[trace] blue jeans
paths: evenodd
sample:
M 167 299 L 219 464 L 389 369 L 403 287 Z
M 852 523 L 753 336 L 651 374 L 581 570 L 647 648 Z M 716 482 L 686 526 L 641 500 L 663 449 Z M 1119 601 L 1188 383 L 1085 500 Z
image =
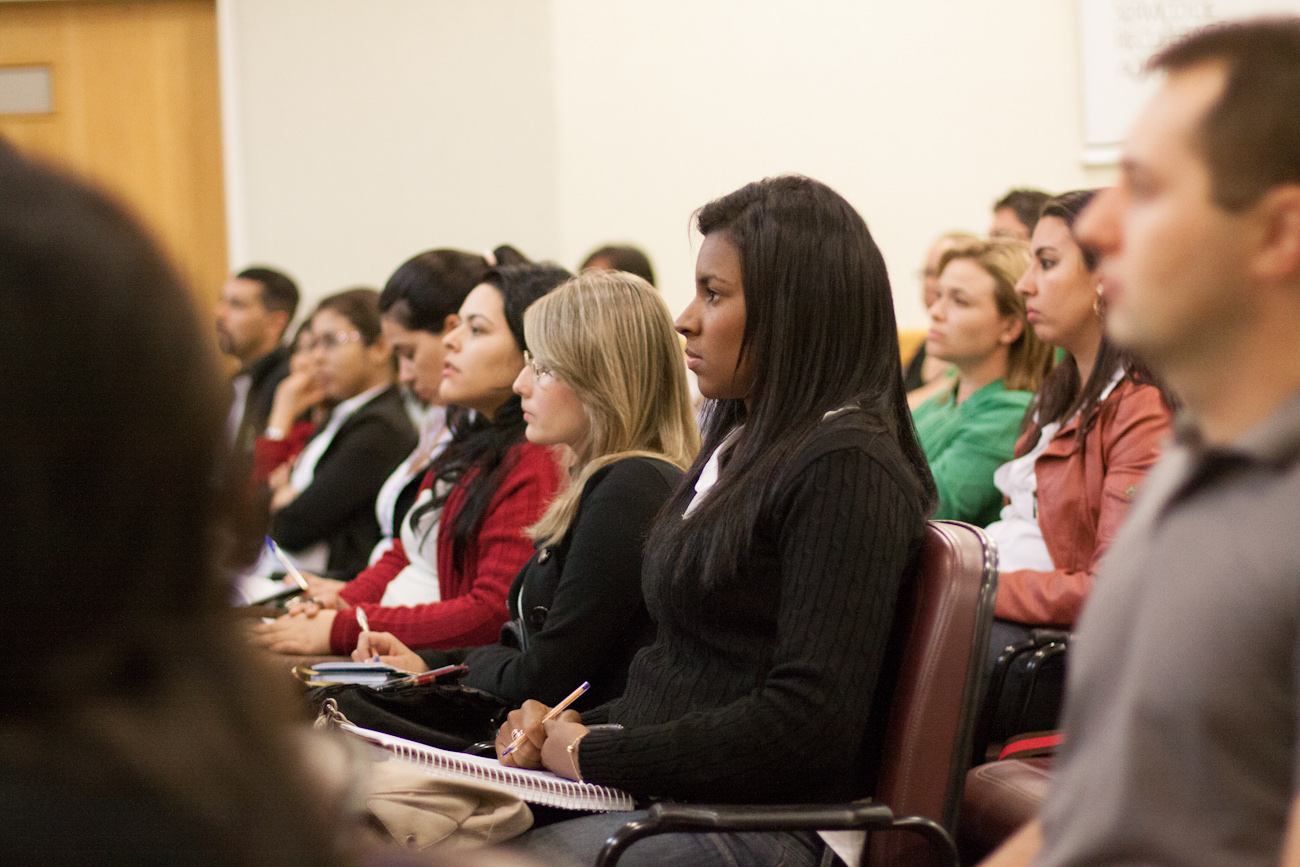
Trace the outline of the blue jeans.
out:
M 816 834 L 808 832 L 665 834 L 642 839 L 628 848 L 618 862 L 621 867 L 659 867 L 663 865 L 690 865 L 694 867 L 816 867 L 821 861 L 824 846 Z M 646 817 L 644 811 L 589 815 L 533 829 L 507 844 L 546 864 L 592 865 L 605 840 L 625 823 Z

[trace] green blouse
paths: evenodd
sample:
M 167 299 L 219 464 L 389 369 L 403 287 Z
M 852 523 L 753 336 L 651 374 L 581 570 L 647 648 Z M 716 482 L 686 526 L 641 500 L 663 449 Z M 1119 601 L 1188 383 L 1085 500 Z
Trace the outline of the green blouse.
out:
M 993 475 L 997 468 L 1011 459 L 1026 409 L 1033 395 L 1029 391 L 1007 391 L 1001 378 L 975 392 L 959 405 L 954 405 L 954 393 L 946 392 L 928 400 L 914 410 L 913 419 L 918 438 L 927 458 L 938 489 L 940 503 L 933 518 L 962 520 L 983 527 L 998 519 L 1003 497 L 994 484 Z

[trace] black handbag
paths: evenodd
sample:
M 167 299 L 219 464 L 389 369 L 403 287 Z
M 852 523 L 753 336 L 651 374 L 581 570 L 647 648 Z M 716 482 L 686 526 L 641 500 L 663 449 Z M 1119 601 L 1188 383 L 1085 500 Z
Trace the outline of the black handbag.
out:
M 336 684 L 317 687 L 309 691 L 308 698 L 317 710 L 329 699 L 334 699 L 340 712 L 356 726 L 383 732 L 435 747 L 463 752 L 472 751 L 475 744 L 492 744 L 511 707 L 505 700 L 486 692 L 457 684 L 434 683 L 381 689 L 359 684 Z
M 999 657 L 990 678 L 981 717 L 977 722 L 971 764 L 979 764 L 997 758 L 1004 745 L 1021 735 L 1050 733 L 1057 728 L 1065 693 L 1066 669 L 1071 636 L 1068 632 L 1044 628 L 1033 630 L 1026 640 L 1006 648 Z

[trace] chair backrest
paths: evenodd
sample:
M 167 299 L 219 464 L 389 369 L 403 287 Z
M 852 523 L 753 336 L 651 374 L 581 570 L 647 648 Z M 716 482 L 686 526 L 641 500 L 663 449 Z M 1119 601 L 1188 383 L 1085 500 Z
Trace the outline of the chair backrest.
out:
M 875 800 L 889 806 L 895 816 L 917 815 L 932 819 L 954 833 L 974 730 L 997 584 L 997 558 L 994 543 L 978 528 L 955 521 L 930 521 L 915 582 L 901 602 L 900 616 L 907 617 L 896 684 L 890 708 Z M 927 864 L 934 853 L 912 833 L 873 833 L 868 843 L 867 862 L 874 866 L 895 864 Z

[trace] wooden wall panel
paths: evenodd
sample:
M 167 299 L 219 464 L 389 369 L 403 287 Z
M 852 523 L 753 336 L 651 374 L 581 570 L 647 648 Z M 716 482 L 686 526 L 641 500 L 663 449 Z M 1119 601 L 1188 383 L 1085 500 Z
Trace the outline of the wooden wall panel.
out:
M 21 149 L 46 157 L 87 175 L 125 200 L 155 233 L 187 279 L 204 309 L 213 307 L 227 270 L 215 10 L 214 0 L 150 0 L 146 2 L 68 2 L 0 3 L 0 66 L 48 64 L 53 72 L 54 112 L 47 115 L 0 115 L 0 133 Z

